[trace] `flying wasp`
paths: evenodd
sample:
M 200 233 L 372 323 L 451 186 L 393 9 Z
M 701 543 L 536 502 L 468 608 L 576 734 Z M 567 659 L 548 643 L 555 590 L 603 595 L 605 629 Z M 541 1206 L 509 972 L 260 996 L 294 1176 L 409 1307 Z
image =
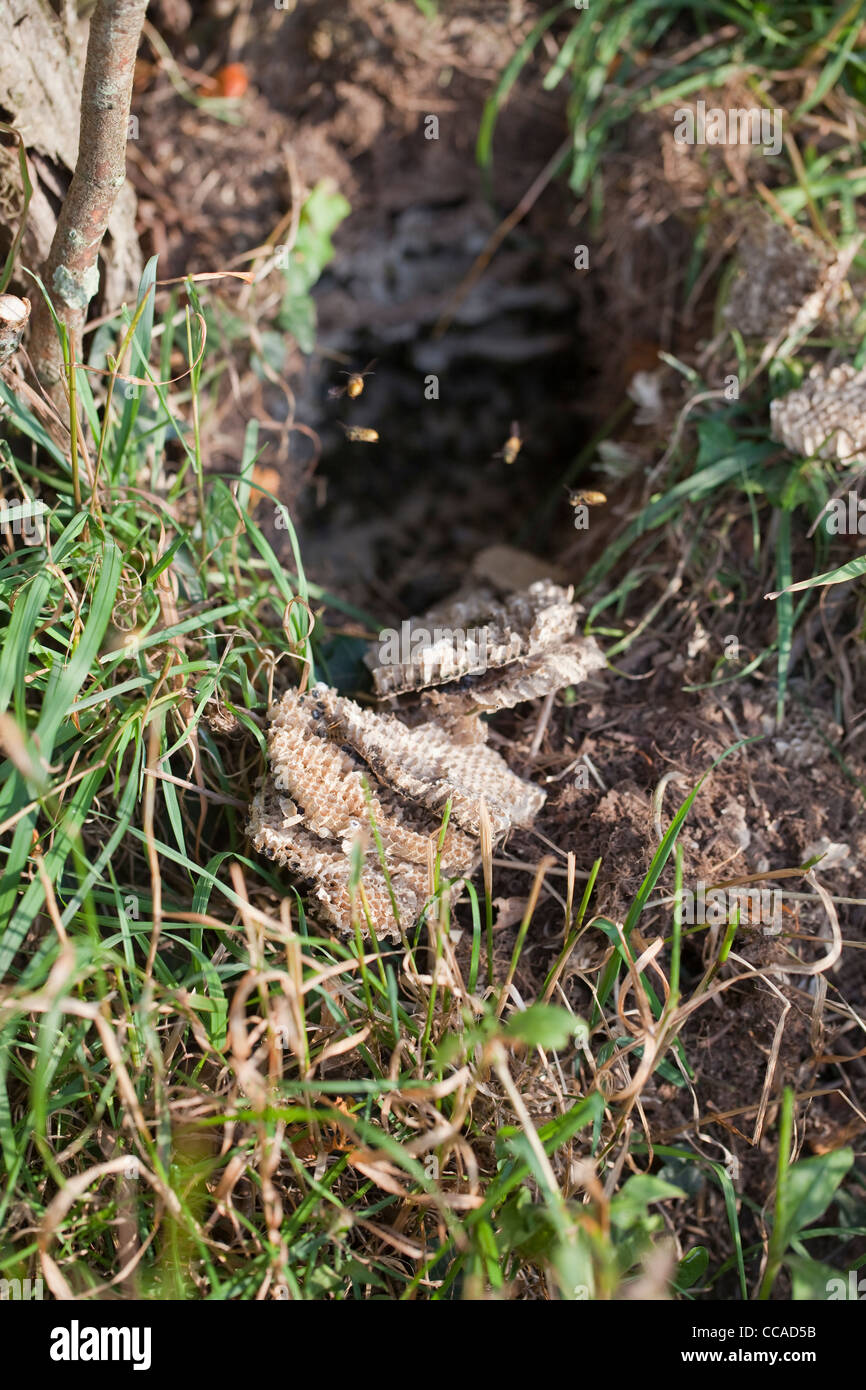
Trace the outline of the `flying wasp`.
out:
M 374 443 L 379 441 L 379 436 L 377 431 L 373 429 L 359 426 L 350 426 L 341 421 L 340 424 L 345 432 L 347 440 L 351 442 L 357 442 Z
M 569 490 L 569 502 L 571 506 L 576 507 L 581 505 L 592 506 L 598 506 L 606 504 L 608 498 L 601 491 L 588 490 Z
M 517 458 L 523 444 L 518 421 L 512 421 L 511 428 L 511 433 L 500 451 L 494 457 L 503 459 L 506 464 L 513 464 Z
M 348 379 L 346 385 L 330 387 L 328 394 L 330 398 L 337 398 L 347 394 L 350 399 L 356 399 L 363 393 L 365 377 L 372 374 L 372 369 L 376 364 L 377 359 L 373 359 L 362 372 L 344 372 Z

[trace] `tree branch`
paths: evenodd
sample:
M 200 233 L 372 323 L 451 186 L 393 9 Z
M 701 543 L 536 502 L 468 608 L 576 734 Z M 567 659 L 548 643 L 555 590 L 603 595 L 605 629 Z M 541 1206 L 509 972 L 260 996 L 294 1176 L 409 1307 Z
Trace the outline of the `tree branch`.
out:
M 59 319 L 66 325 L 76 360 L 80 358 L 83 329 L 89 304 L 99 285 L 98 254 L 117 195 L 126 178 L 126 150 L 134 65 L 148 0 L 97 0 L 90 26 L 82 94 L 79 150 L 73 177 L 59 217 L 43 277 Z M 62 353 L 49 310 L 40 296 L 35 296 L 30 354 L 42 384 L 56 397 L 63 373 Z

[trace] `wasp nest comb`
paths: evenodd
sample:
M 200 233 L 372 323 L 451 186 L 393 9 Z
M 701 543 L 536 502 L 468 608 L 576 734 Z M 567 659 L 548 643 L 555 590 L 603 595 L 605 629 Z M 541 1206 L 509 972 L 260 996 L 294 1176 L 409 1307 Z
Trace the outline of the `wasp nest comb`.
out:
M 366 709 L 322 684 L 306 694 L 289 691 L 271 712 L 268 739 L 269 772 L 253 803 L 249 831 L 254 847 L 312 884 L 321 917 L 341 931 L 351 931 L 355 919 L 366 933 L 367 913 L 376 935 L 396 939 L 417 921 L 432 891 L 431 868 L 447 803 L 452 807 L 441 849 L 441 876 L 459 882 L 473 874 L 481 860 L 482 801 L 486 808 L 494 841 L 514 827 L 529 827 L 546 799 L 541 790 L 517 776 L 498 753 L 486 745 L 478 711 L 500 709 L 582 679 L 605 662 L 593 640 L 575 638 L 576 616 L 569 592 L 545 581 L 501 603 L 488 591 L 465 596 L 410 626 L 417 640 L 406 660 L 372 666 L 381 693 L 437 695 L 444 707 L 426 718 L 410 705 L 403 718 Z M 361 892 L 352 892 L 352 849 L 360 839 L 362 853 Z M 445 673 L 457 686 L 436 691 L 423 683 Z M 370 821 L 381 836 L 388 876 L 384 874 Z M 471 640 L 465 640 L 470 620 L 480 617 Z M 428 644 L 423 621 L 435 627 Z M 496 667 L 479 669 L 483 656 Z M 429 652 L 438 643 L 435 663 Z
M 821 365 L 813 367 L 808 378 L 800 388 L 770 403 L 772 435 L 794 453 L 850 463 L 866 461 L 866 369 L 858 370 L 846 363 L 826 371 Z
M 307 694 L 287 693 L 272 712 L 268 743 L 270 773 L 253 804 L 249 831 L 255 847 L 313 884 L 324 918 L 344 932 L 353 926 L 350 882 L 352 845 L 360 835 L 364 849 L 361 881 L 376 935 L 400 936 L 389 891 L 371 829 L 371 816 L 381 836 L 389 876 L 401 923 L 407 928 L 417 920 L 432 886 L 429 881 L 430 845 L 437 845 L 446 804 L 451 798 L 451 812 L 440 855 L 443 876 L 459 880 L 475 871 L 480 861 L 480 802 L 486 802 L 495 839 L 514 825 L 529 825 L 544 802 L 544 793 L 513 774 L 499 754 L 483 744 L 460 744 L 433 721 L 411 729 L 395 717 L 366 710 L 321 684 Z M 359 898 L 355 912 L 364 930 L 365 915 Z
M 522 591 L 500 599 L 491 585 L 459 593 L 441 606 L 403 623 L 399 633 L 386 634 L 364 659 L 372 671 L 376 692 L 381 697 L 419 693 L 421 707 L 433 710 L 438 717 L 448 720 L 500 710 L 579 682 L 604 665 L 604 658 L 594 639 L 575 635 L 580 609 L 572 602 L 573 590 L 541 579 Z

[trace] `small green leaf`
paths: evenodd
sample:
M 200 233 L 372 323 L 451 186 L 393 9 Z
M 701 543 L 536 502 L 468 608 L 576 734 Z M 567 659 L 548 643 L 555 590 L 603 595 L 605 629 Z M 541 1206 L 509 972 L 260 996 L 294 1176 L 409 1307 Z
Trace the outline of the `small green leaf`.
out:
M 707 467 L 730 455 L 735 454 L 740 443 L 740 438 L 727 421 L 717 415 L 701 421 L 697 424 L 698 450 L 696 469 Z
M 611 1220 L 616 1227 L 627 1228 L 643 1218 L 650 1203 L 673 1198 L 681 1198 L 687 1195 L 682 1189 L 656 1176 L 647 1174 L 637 1174 L 628 1179 L 621 1190 L 612 1200 L 610 1206 Z
M 294 336 L 301 351 L 308 355 L 313 352 L 315 345 L 317 320 L 314 300 L 307 294 L 295 297 L 286 297 L 281 306 L 278 317 L 279 325 Z
M 838 1188 L 853 1164 L 854 1155 L 850 1146 L 798 1161 L 789 1168 L 785 1183 L 782 1219 L 786 1245 L 802 1230 L 820 1218 L 831 1203 Z
M 840 1271 L 818 1261 L 794 1255 L 787 1255 L 785 1262 L 791 1277 L 791 1301 L 846 1301 L 852 1297 L 860 1298 L 856 1289 L 857 1279 L 850 1280 L 847 1271 Z M 855 1286 L 853 1292 L 851 1287 L 852 1281 Z
M 689 1250 L 680 1262 L 674 1280 L 675 1285 L 682 1290 L 689 1289 L 702 1280 L 709 1265 L 709 1254 L 705 1246 L 696 1246 Z
M 561 1006 L 537 1003 L 511 1015 L 504 1031 L 507 1037 L 518 1039 L 527 1045 L 558 1049 L 562 1048 L 580 1030 L 586 1030 L 585 1022 Z

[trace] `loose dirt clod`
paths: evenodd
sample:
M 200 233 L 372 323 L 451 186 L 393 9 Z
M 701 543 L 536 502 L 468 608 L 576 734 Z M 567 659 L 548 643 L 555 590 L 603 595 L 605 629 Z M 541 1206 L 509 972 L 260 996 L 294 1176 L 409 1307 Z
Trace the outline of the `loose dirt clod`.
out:
M 753 217 L 739 243 L 735 270 L 724 312 L 726 321 L 748 337 L 770 337 L 791 332 L 803 311 L 811 314 L 819 302 L 824 315 L 832 315 L 839 300 L 846 297 L 846 281 L 834 275 L 836 259 L 819 239 L 798 227 L 796 239 L 788 229 L 764 217 Z

